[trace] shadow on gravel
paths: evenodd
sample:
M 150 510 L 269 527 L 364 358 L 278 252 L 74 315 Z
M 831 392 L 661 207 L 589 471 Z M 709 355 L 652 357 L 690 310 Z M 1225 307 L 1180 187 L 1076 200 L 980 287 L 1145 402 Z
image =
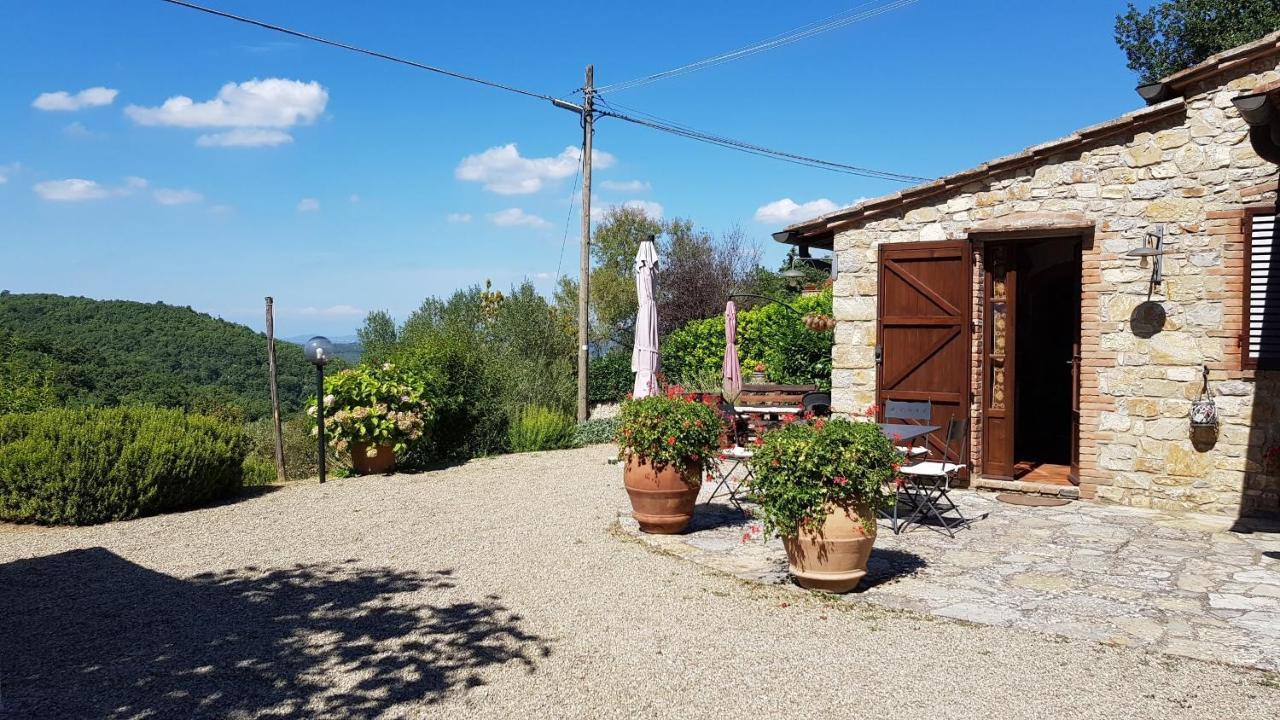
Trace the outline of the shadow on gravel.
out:
M 927 561 L 915 553 L 894 549 L 873 548 L 867 567 L 867 573 L 854 591 L 858 593 L 864 592 L 882 584 L 904 577 L 912 575 L 927 566 Z
M 359 566 L 351 561 L 263 571 L 252 567 L 181 580 L 140 567 L 102 548 L 90 548 L 0 565 L 0 717 L 222 717 L 233 714 L 277 718 L 374 717 L 401 703 L 431 704 L 452 688 L 483 685 L 478 670 L 511 663 L 533 673 L 538 660 L 551 654 L 550 642 L 521 630 L 521 618 L 491 596 L 484 602 L 423 603 L 455 586 L 449 570 L 425 574 Z

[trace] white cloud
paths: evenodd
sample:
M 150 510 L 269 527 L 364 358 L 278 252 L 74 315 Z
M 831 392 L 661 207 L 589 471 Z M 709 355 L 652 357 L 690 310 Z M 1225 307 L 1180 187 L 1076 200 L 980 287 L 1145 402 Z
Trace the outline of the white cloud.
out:
M 492 147 L 479 154 L 466 156 L 456 167 L 455 175 L 459 180 L 482 183 L 485 190 L 505 195 L 534 193 L 540 191 L 546 181 L 555 181 L 571 176 L 577 171 L 582 159 L 581 149 L 574 146 L 566 147 L 558 156 L 538 158 L 521 157 L 515 142 L 502 146 Z M 604 168 L 612 166 L 617 160 L 611 154 L 601 151 L 593 151 L 593 167 Z
M 366 310 L 347 304 L 340 304 L 322 308 L 312 306 L 308 306 L 300 308 L 294 311 L 297 315 L 308 316 L 341 317 L 350 317 L 363 316 L 367 314 Z
M 67 91 L 48 92 L 40 94 L 32 103 L 32 107 L 46 111 L 74 111 L 89 107 L 94 107 L 110 105 L 118 94 L 118 90 L 102 87 L 92 87 L 71 95 Z
M 287 132 L 281 130 L 260 128 L 237 128 L 223 132 L 202 134 L 196 138 L 196 145 L 200 147 L 272 147 L 293 142 L 293 137 Z
M 446 218 L 447 222 L 452 223 L 469 223 L 472 219 L 472 215 L 469 213 L 449 213 Z
M 317 212 L 320 208 L 320 204 L 317 199 L 308 197 L 300 200 L 296 207 L 298 212 Z
M 114 194 L 111 190 L 94 181 L 76 178 L 62 180 L 46 181 L 35 184 L 32 189 L 43 199 L 53 201 L 72 202 L 107 198 Z
M 146 188 L 148 184 L 145 179 L 133 176 L 125 177 L 121 186 L 106 186 L 92 180 L 73 178 L 40 182 L 33 186 L 33 190 L 42 198 L 49 201 L 72 202 L 101 199 L 110 197 L 131 195 L 136 191 Z
M 274 146 L 292 141 L 292 136 L 283 130 L 299 124 L 311 124 L 324 112 L 328 99 L 328 91 L 316 81 L 304 82 L 279 78 L 267 78 L 223 85 L 215 98 L 199 103 L 184 95 L 170 97 L 159 107 L 127 106 L 124 112 L 139 125 L 196 128 L 234 128 L 230 131 L 201 135 L 197 140 L 198 145 L 206 147 L 241 147 Z
M 800 204 L 788 197 L 767 204 L 758 208 L 755 213 L 755 220 L 762 223 L 775 225 L 780 224 L 788 225 L 807 220 L 835 211 L 841 207 L 829 199 L 823 198 Z
M 63 128 L 63 132 L 66 136 L 77 139 L 87 139 L 96 137 L 100 134 L 90 130 L 78 120 L 70 123 Z
M 16 174 L 20 167 L 18 162 L 0 165 L 0 184 L 4 184 L 8 182 L 9 178 Z
M 611 191 L 624 192 L 648 192 L 652 187 L 648 181 L 636 180 L 628 180 L 624 181 L 614 180 L 603 180 L 601 184 L 602 189 Z
M 203 200 L 203 194 L 187 189 L 178 189 L 158 188 L 153 193 L 153 197 L 159 204 L 166 205 L 177 205 L 195 203 Z
M 539 216 L 526 213 L 522 208 L 510 208 L 490 215 L 490 218 L 494 225 L 503 227 L 528 226 L 540 228 L 548 227 L 552 224 Z

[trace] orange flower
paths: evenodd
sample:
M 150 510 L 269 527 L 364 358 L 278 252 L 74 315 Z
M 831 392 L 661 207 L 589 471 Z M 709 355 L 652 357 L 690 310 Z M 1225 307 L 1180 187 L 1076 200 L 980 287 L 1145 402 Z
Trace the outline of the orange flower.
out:
M 670 435 L 667 439 L 667 443 L 670 447 L 675 445 L 677 441 L 675 437 Z

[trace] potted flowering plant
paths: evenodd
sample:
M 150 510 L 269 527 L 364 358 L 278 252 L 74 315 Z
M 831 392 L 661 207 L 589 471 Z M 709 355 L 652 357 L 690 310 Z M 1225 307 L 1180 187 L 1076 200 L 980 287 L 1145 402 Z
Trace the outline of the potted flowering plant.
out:
M 758 517 L 762 520 L 765 533 L 782 537 L 792 574 L 803 587 L 831 592 L 846 592 L 853 589 L 864 575 L 876 533 L 876 510 L 887 498 L 882 488 L 895 477 L 902 458 L 875 424 L 838 418 L 790 424 L 764 434 L 751 460 L 754 476 L 749 489 L 759 503 Z
M 677 387 L 664 394 L 626 401 L 621 406 L 616 441 L 620 447 L 620 458 L 625 460 L 624 483 L 633 507 L 633 515 L 643 531 L 661 534 L 679 533 L 687 526 L 692 517 L 703 474 L 715 461 L 721 427 L 720 417 L 710 406 L 682 398 Z
M 325 379 L 326 432 L 331 445 L 338 453 L 350 451 L 353 469 L 360 474 L 386 473 L 394 467 L 395 455 L 405 453 L 410 442 L 420 439 L 431 411 L 423 396 L 424 388 L 389 362 L 378 367 L 362 366 L 341 371 Z M 317 412 L 314 401 L 307 410 L 313 418 Z

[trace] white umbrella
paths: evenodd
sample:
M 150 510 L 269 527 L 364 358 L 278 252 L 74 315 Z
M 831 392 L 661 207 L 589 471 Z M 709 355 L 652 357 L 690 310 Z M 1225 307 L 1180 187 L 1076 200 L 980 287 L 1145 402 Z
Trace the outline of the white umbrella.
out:
M 659 355 L 657 321 L 657 310 L 654 289 L 658 258 L 653 236 L 642 242 L 637 254 L 634 267 L 638 306 L 631 369 L 636 374 L 632 397 L 638 399 L 657 393 L 657 374 L 659 366 Z

